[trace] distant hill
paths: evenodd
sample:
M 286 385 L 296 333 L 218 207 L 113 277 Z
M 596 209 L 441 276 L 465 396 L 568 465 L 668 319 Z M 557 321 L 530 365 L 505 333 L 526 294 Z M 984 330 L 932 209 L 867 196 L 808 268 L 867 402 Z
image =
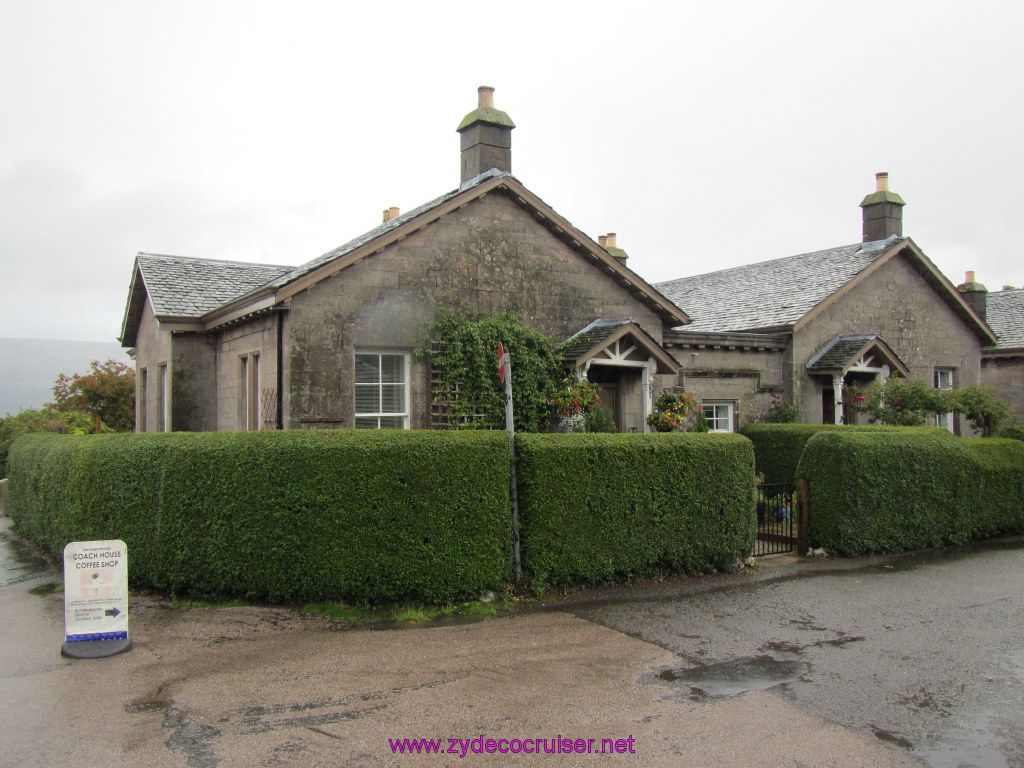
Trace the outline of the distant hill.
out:
M 0 338 L 0 416 L 17 413 L 24 408 L 38 408 L 54 399 L 52 389 L 59 374 L 85 373 L 89 368 L 91 361 L 113 359 L 135 365 L 116 341 L 104 342 L 40 339 Z

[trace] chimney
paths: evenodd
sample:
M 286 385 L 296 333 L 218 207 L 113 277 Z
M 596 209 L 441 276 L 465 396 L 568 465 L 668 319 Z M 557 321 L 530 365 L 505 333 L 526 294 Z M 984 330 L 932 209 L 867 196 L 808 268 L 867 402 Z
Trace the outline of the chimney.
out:
M 611 255 L 625 265 L 629 255 L 622 249 L 616 246 L 616 233 L 608 233 L 605 237 L 605 243 L 602 243 L 610 255 Z
M 387 222 L 398 217 L 400 215 L 400 211 L 399 207 L 393 206 L 383 211 L 383 222 Z
M 506 113 L 493 107 L 493 87 L 481 86 L 478 90 L 478 108 L 464 117 L 457 130 L 461 137 L 461 183 L 464 184 L 481 174 L 493 169 L 506 172 L 511 172 L 511 132 L 515 125 Z
M 889 190 L 888 172 L 878 172 L 876 176 L 876 191 L 864 198 L 860 205 L 863 210 L 863 242 L 884 240 L 893 235 L 902 238 L 902 209 L 905 203 L 899 195 Z
M 975 271 L 967 271 L 965 275 L 965 282 L 957 286 L 957 290 L 961 293 L 964 299 L 981 318 L 987 322 L 987 288 L 975 280 Z

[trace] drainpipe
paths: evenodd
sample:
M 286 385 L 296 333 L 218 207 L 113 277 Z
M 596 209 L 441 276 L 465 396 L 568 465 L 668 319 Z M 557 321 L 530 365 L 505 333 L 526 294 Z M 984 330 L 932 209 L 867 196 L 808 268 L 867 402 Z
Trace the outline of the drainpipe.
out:
M 276 429 L 280 430 L 284 428 L 283 421 L 283 342 L 284 311 L 279 311 L 277 315 L 276 362 Z

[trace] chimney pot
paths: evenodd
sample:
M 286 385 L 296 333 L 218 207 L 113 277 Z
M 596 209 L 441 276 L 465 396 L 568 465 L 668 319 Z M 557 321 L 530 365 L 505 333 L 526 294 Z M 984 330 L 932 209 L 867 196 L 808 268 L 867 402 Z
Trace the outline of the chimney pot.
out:
M 600 247 L 606 247 L 607 245 L 607 235 L 599 235 L 598 239 Z
M 616 233 L 608 233 L 604 238 L 605 243 L 602 243 L 611 256 L 612 256 L 622 264 L 625 264 L 628 258 L 628 254 L 622 249 L 617 246 L 616 239 Z
M 966 271 L 965 276 L 965 283 L 957 286 L 957 290 L 960 292 L 965 300 L 980 317 L 987 322 L 987 290 L 985 286 L 976 281 L 976 275 L 975 271 Z
M 891 236 L 902 237 L 902 210 L 906 203 L 899 195 L 889 190 L 888 172 L 878 172 L 876 176 L 876 191 L 866 196 L 860 204 L 863 211 L 863 242 L 885 241 Z
M 387 222 L 398 217 L 400 213 L 399 207 L 393 206 L 383 211 L 383 222 Z
M 502 172 L 511 172 L 511 132 L 515 125 L 506 113 L 495 108 L 493 104 L 494 87 L 480 86 L 478 90 L 478 107 L 464 117 L 456 130 L 460 134 L 461 154 L 461 182 L 464 184 L 493 169 Z

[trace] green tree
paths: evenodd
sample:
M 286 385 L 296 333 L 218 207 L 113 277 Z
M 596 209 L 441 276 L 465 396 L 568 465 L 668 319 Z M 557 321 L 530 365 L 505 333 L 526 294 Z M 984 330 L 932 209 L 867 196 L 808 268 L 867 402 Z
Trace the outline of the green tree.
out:
M 54 407 L 59 411 L 69 412 L 78 411 L 90 414 L 93 422 L 93 432 L 100 433 L 103 425 L 116 432 L 125 432 L 134 430 L 135 414 L 135 372 L 133 367 L 111 359 L 104 362 L 92 361 L 89 372 L 85 374 L 59 374 L 53 389 L 55 400 Z
M 982 437 L 991 437 L 998 433 L 1000 424 L 1010 416 L 1010 407 L 1008 402 L 994 396 L 995 388 L 975 385 L 961 389 L 949 391 L 951 405 L 950 409 L 962 413 L 975 431 L 980 433 Z
M 844 400 L 848 408 L 868 414 L 872 420 L 886 425 L 915 426 L 924 424 L 928 416 L 953 412 L 962 413 L 973 429 L 984 437 L 995 436 L 999 427 L 1010 415 L 1010 404 L 994 396 L 994 388 L 975 385 L 955 390 L 940 390 L 929 387 L 923 380 L 908 381 L 894 376 L 884 382 L 877 382 L 862 391 L 854 387 L 844 388 Z
M 7 476 L 7 459 L 9 449 L 14 440 L 26 433 L 47 431 L 65 434 L 87 434 L 93 430 L 92 418 L 89 414 L 79 411 L 60 412 L 51 407 L 40 409 L 25 409 L 15 415 L 8 415 L 0 420 L 0 478 Z
M 875 382 L 863 391 L 852 385 L 844 388 L 844 401 L 848 409 L 868 414 L 872 420 L 885 425 L 904 426 L 922 426 L 929 415 L 944 413 L 954 410 L 950 403 L 949 391 L 934 389 L 921 380 L 908 380 L 894 376 L 883 382 Z

